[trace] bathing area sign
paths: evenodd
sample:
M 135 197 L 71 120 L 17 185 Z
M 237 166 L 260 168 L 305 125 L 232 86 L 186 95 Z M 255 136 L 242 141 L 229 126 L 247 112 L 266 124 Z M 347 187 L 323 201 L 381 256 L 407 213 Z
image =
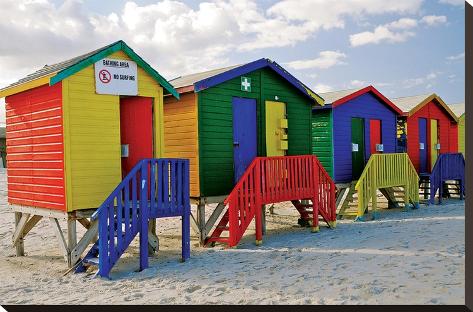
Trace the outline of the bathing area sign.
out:
M 95 79 L 96 93 L 99 94 L 124 95 L 138 95 L 137 65 L 134 61 L 115 59 L 105 58 L 95 63 Z

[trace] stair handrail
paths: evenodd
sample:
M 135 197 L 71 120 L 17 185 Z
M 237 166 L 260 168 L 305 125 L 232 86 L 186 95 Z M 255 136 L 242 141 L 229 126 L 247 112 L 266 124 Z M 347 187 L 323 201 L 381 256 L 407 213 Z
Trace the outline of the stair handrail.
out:
M 410 201 L 417 207 L 419 200 L 419 194 L 418 183 L 419 177 L 409 157 L 406 153 L 394 153 L 390 154 L 372 154 L 362 173 L 355 186 L 355 189 L 358 193 L 358 205 L 357 218 L 362 218 L 370 200 L 372 201 L 373 212 L 376 212 L 376 189 L 399 186 L 405 186 L 405 206 Z
M 229 220 L 229 246 L 235 246 L 241 238 L 254 217 L 256 221 L 256 239 L 257 243 L 261 242 L 262 236 L 262 229 L 258 226 L 262 216 L 260 207 L 265 204 L 294 199 L 312 199 L 322 217 L 333 227 L 336 219 L 335 194 L 335 183 L 315 155 L 297 156 L 255 157 L 223 203 L 228 206 Z M 292 168 L 291 181 L 288 181 L 287 176 L 283 179 L 285 184 L 276 182 L 276 195 L 272 196 L 263 190 L 263 184 L 268 189 L 269 179 L 273 182 L 279 180 L 274 177 L 266 177 L 267 165 L 276 167 L 271 173 L 281 175 L 289 175 L 288 168 Z M 300 181 L 292 175 L 301 175 L 301 172 L 307 174 L 306 181 Z M 249 203 L 243 207 L 239 207 L 238 200 Z M 298 194 L 290 197 L 290 192 Z M 238 218 L 239 215 L 244 217 Z
M 464 192 L 464 184 L 465 176 L 464 178 L 465 161 L 464 157 L 462 153 L 443 153 L 439 155 L 429 176 L 430 178 L 430 194 L 429 203 L 434 204 L 435 202 L 435 195 L 438 189 L 440 191 L 439 198 L 441 202 L 442 196 L 442 191 L 441 189 L 443 181 L 451 179 L 454 180 L 460 180 L 460 191 L 461 199 Z

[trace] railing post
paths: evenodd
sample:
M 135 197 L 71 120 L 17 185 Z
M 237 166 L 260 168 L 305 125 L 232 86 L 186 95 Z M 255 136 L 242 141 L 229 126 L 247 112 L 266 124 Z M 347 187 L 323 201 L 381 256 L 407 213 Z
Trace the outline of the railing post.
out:
M 319 216 L 319 200 L 320 196 L 319 192 L 319 188 L 321 185 L 319 173 L 319 169 L 314 158 L 312 160 L 312 164 L 314 177 L 312 177 L 314 182 L 313 185 L 313 196 L 312 201 L 313 213 L 312 230 L 311 228 L 312 233 L 316 233 L 319 232 L 318 218 Z
M 262 226 L 262 210 L 261 187 L 261 161 L 256 162 L 255 171 L 255 199 L 256 207 L 254 207 L 255 211 L 255 216 L 256 238 L 256 245 L 258 246 L 262 244 L 262 237 L 263 233 Z
M 189 187 L 190 189 L 189 166 L 189 160 L 185 160 L 179 163 L 179 165 L 182 165 L 184 170 L 182 169 L 183 175 L 177 178 L 183 179 L 183 194 L 176 194 L 179 196 L 183 196 L 183 204 L 182 229 L 182 261 L 184 262 L 190 258 L 190 194 Z
M 107 225 L 108 213 L 109 205 L 103 206 L 99 210 L 99 217 L 98 215 L 99 220 L 98 224 L 99 228 L 99 267 L 98 274 L 103 277 L 108 277 L 109 265 L 108 248 L 107 244 L 108 236 Z
M 146 269 L 148 266 L 148 223 L 149 215 L 148 198 L 147 194 L 148 186 L 147 161 L 142 161 L 141 170 L 141 182 L 140 184 L 141 190 L 139 207 L 140 207 L 139 213 L 140 217 L 140 266 L 140 271 Z

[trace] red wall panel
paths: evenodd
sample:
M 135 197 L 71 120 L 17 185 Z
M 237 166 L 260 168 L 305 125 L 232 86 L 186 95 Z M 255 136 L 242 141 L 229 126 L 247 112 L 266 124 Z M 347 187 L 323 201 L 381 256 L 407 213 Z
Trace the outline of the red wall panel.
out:
M 419 160 L 419 149 L 418 118 L 424 118 L 428 119 L 428 135 L 429 139 L 428 142 L 430 142 L 430 119 L 434 119 L 438 120 L 439 126 L 439 142 L 441 145 L 440 153 L 446 153 L 450 152 L 455 153 L 458 151 L 458 126 L 440 104 L 439 105 L 435 100 L 425 105 L 418 111 L 407 119 L 407 152 L 409 155 L 413 164 L 418 172 L 420 167 Z M 428 161 L 430 165 L 430 145 L 429 148 L 429 154 Z
M 8 202 L 12 204 L 25 205 L 42 208 L 65 210 L 64 161 L 62 103 L 62 87 L 60 82 L 53 86 L 43 86 L 10 96 L 6 98 L 7 173 L 8 179 Z

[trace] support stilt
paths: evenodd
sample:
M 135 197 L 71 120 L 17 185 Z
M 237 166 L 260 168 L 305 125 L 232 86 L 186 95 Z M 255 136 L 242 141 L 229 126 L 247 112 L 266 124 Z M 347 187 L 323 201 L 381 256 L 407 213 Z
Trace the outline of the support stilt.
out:
M 16 255 L 19 256 L 24 256 L 24 245 L 23 234 L 21 233 L 19 237 L 19 239 L 16 245 Z M 20 212 L 15 212 L 15 232 L 17 229 L 22 216 L 22 213 Z
M 202 202 L 198 204 L 197 209 L 197 218 L 200 235 L 200 245 L 203 246 L 204 246 L 205 240 L 207 236 L 206 229 L 205 224 L 206 226 L 205 213 L 205 203 L 202 203 Z

